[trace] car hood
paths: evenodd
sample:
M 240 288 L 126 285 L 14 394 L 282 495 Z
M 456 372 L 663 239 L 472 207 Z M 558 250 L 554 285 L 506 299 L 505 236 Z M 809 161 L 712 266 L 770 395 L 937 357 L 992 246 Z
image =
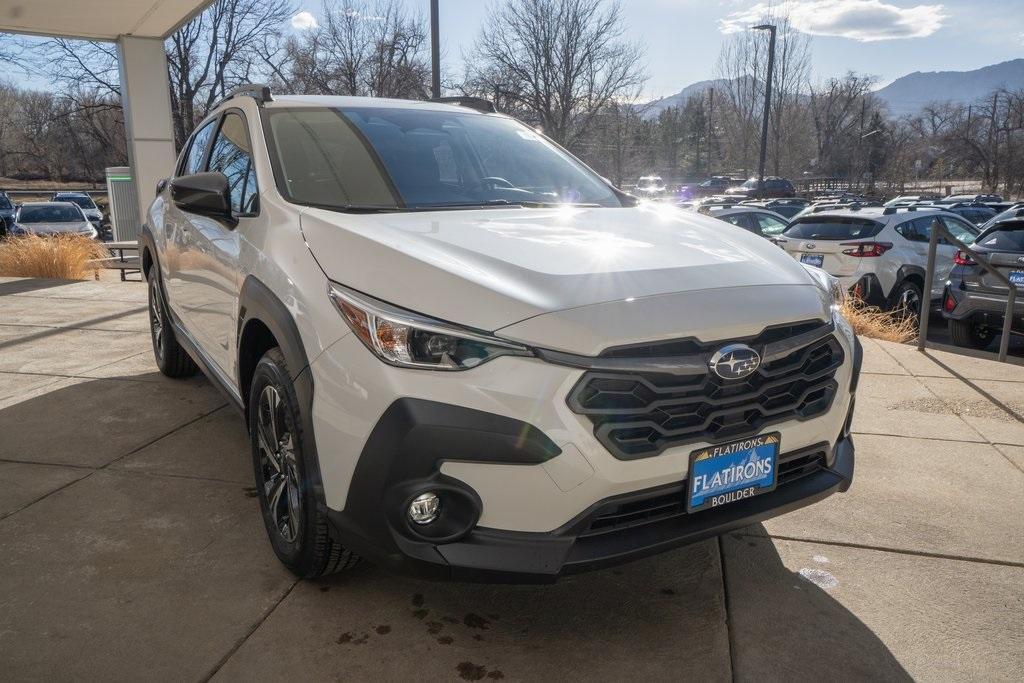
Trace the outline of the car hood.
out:
M 764 239 L 722 221 L 667 206 L 643 206 L 632 208 L 490 209 L 360 215 L 308 208 L 301 215 L 301 228 L 309 248 L 330 279 L 401 307 L 444 320 L 490 331 L 545 313 L 613 301 L 625 301 L 677 292 L 723 288 L 813 284 L 807 272 L 781 249 Z
M 38 223 L 18 224 L 23 228 L 33 233 L 40 234 L 74 233 L 91 231 L 91 227 L 87 221 L 79 222 Z

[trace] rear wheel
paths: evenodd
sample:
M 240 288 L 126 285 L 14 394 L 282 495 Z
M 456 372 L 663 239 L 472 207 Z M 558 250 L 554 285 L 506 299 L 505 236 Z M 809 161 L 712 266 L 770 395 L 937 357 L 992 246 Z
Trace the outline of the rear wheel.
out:
M 994 337 L 992 330 L 986 326 L 981 326 L 969 319 L 963 320 L 956 320 L 950 319 L 947 324 L 953 344 L 961 348 L 984 349 L 989 345 Z
M 257 364 L 249 393 L 249 428 L 256 486 L 265 527 L 275 553 L 283 564 L 299 577 L 308 578 L 329 574 L 354 566 L 359 558 L 332 537 L 326 515 L 317 500 L 314 485 L 313 466 L 306 451 L 298 400 L 281 350 L 275 348 L 266 352 Z
M 892 311 L 900 316 L 918 319 L 922 311 L 922 303 L 923 299 L 921 287 L 915 282 L 911 280 L 905 280 L 897 286 L 892 295 Z
M 163 295 L 158 266 L 154 263 L 148 273 L 148 289 L 149 299 L 148 306 L 152 341 L 155 359 L 162 374 L 174 378 L 182 378 L 192 376 L 197 370 L 195 363 L 177 341 L 166 306 L 166 300 Z

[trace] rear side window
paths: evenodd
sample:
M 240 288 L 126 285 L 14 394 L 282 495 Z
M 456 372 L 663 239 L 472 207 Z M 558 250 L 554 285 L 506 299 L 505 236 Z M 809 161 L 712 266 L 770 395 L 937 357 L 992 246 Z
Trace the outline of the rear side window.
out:
M 947 229 L 953 237 L 968 245 L 973 244 L 978 234 L 976 228 L 963 221 L 959 221 L 947 216 L 942 216 L 941 219 Z M 948 244 L 947 240 L 943 237 L 942 244 Z
M 751 215 L 757 221 L 762 235 L 768 235 L 772 236 L 781 234 L 788 225 L 784 222 L 767 214 L 756 213 Z
M 800 239 L 831 240 L 846 240 L 871 238 L 878 234 L 885 225 L 869 219 L 847 216 L 813 216 L 800 217 L 781 234 L 786 237 Z
M 13 208 L 11 203 L 6 196 L 0 195 L 0 209 L 9 209 Z
M 202 171 L 202 166 L 208 141 L 214 129 L 214 121 L 210 121 L 194 135 L 190 145 L 181 169 L 181 175 L 187 175 L 197 173 Z
M 976 243 L 979 245 L 996 251 L 1017 252 L 1024 252 L 1024 221 L 1007 223 L 990 231 Z
M 734 213 L 723 216 L 717 216 L 719 219 L 752 232 L 758 232 L 749 218 L 750 213 Z

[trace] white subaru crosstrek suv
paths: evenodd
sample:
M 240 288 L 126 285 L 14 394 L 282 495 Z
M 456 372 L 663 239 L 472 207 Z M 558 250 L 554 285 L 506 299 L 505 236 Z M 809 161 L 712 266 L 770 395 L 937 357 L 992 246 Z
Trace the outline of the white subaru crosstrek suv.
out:
M 667 206 L 641 206 L 533 129 L 469 100 L 471 106 L 343 97 L 272 97 L 267 89 L 248 88 L 226 99 L 194 132 L 149 209 L 141 245 L 156 360 L 164 374 L 183 377 L 200 368 L 247 419 L 259 503 L 271 543 L 280 560 L 299 576 L 325 575 L 364 557 L 385 567 L 435 578 L 539 582 L 681 546 L 806 505 L 850 486 L 855 454 L 849 431 L 860 358 L 858 341 L 835 307 L 839 284 L 819 269 L 802 267 L 773 244 L 747 231 Z
M 919 314 L 922 304 L 940 300 L 957 248 L 943 238 L 939 240 L 932 291 L 926 300 L 923 293 L 932 223 L 938 219 L 958 240 L 971 244 L 980 230 L 958 215 L 932 207 L 860 207 L 854 206 L 842 208 L 825 206 L 812 208 L 798 215 L 774 241 L 801 263 L 821 268 L 839 280 L 843 288 L 871 305 Z

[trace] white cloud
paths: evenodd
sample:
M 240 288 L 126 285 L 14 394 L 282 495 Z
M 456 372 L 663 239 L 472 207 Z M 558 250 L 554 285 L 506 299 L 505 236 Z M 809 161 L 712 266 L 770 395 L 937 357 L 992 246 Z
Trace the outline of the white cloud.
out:
M 301 11 L 291 17 L 290 23 L 293 28 L 299 31 L 317 28 L 318 24 L 314 15 L 308 11 Z
M 942 27 L 947 15 L 942 5 L 920 5 L 903 8 L 878 0 L 786 0 L 778 4 L 758 3 L 747 9 L 731 13 L 719 22 L 722 33 L 731 33 L 744 30 L 760 22 L 767 16 L 788 17 L 792 27 L 806 34 L 841 37 L 866 42 L 930 36 Z

